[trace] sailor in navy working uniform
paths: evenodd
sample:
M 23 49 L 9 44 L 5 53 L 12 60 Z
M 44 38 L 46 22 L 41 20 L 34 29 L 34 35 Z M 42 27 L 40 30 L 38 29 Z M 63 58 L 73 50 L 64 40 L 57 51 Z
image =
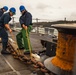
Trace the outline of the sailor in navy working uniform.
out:
M 12 30 L 9 25 L 10 24 L 8 24 L 11 19 L 11 15 L 12 16 L 16 13 L 16 9 L 13 7 L 11 8 L 10 8 L 8 13 L 3 14 L 0 18 L 0 36 L 2 40 L 2 49 L 1 54 L 11 54 L 5 49 L 7 49 L 8 39 L 8 33 L 6 32 L 6 28 L 11 34 Z
M 6 7 L 5 5 L 4 7 L 0 9 L 0 18 L 3 14 L 3 13 L 7 11 L 8 9 L 7 5 Z

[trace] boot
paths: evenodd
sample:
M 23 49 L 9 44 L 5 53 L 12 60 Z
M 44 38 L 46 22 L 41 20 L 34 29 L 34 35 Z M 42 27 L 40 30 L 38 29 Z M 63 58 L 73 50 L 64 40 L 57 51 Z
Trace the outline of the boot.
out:
M 6 48 L 3 48 L 1 52 L 1 54 L 11 54 L 9 51 L 8 52 Z
M 30 53 L 30 51 L 26 51 L 25 50 L 24 55 L 29 55 Z
M 6 50 L 7 48 L 7 42 L 3 42 L 2 45 L 3 43 L 3 48 L 1 52 L 1 54 L 9 54 L 11 53 Z
M 1 53 L 2 54 L 12 54 L 6 50 L 2 50 Z
M 1 53 L 2 54 L 12 54 L 6 50 L 2 50 Z

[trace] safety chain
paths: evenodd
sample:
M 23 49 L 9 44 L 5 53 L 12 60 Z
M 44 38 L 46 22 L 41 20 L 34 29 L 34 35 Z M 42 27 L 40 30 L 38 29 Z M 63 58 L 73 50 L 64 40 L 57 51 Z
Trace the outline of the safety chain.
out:
M 37 61 L 33 58 L 29 58 L 25 55 L 20 55 L 19 56 L 18 51 L 15 50 L 12 45 L 8 42 L 8 50 L 10 51 L 14 58 L 18 59 L 25 63 L 29 64 L 33 64 L 33 67 L 36 68 L 40 69 L 42 72 L 50 74 L 50 71 L 46 69 L 47 68 L 43 65 L 44 64 L 39 61 Z

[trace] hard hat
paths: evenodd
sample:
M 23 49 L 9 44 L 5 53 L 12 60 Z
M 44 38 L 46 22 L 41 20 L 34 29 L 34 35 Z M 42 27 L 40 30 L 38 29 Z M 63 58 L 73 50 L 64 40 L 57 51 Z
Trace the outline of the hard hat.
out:
M 23 12 L 21 11 L 26 10 L 24 6 L 22 4 L 19 8 L 20 12 Z
M 9 7 L 5 6 L 2 8 L 6 11 L 9 9 L 7 8 Z
M 8 11 L 11 11 L 14 15 L 16 13 L 16 9 L 13 7 L 9 9 L 11 10 Z

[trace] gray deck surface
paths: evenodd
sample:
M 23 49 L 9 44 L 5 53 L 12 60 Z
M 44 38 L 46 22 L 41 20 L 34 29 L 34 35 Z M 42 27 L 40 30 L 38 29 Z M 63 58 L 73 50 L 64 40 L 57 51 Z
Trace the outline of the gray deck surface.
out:
M 31 66 L 33 65 L 29 65 L 25 64 L 19 60 L 18 59 L 14 59 L 12 55 L 3 55 L 0 53 L 0 75 L 29 75 L 36 69 Z M 34 37 L 34 34 L 31 34 L 30 38 L 31 40 L 33 50 L 37 50 L 38 51 L 43 49 L 42 44 L 41 46 L 40 39 L 35 35 Z M 0 50 L 1 52 L 1 42 L 0 44 Z M 42 75 L 42 74 L 41 73 L 41 75 Z

